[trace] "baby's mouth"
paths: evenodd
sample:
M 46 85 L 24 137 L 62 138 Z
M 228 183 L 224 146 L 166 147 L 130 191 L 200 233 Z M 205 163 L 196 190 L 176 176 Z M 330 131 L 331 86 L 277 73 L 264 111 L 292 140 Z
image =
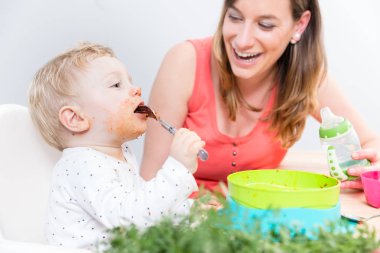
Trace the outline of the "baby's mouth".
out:
M 145 102 L 140 102 L 136 108 L 135 107 L 134 113 L 141 113 L 142 108 L 145 106 L 144 103 Z
M 237 58 L 241 60 L 248 61 L 246 62 L 251 62 L 253 61 L 261 55 L 261 53 L 246 53 L 237 51 L 234 47 L 233 50 L 233 51 L 236 57 Z
M 141 104 L 135 109 L 134 113 L 139 113 L 145 115 L 148 119 L 148 117 L 151 118 L 158 120 L 159 118 L 157 114 L 149 107 L 143 104 L 141 106 Z

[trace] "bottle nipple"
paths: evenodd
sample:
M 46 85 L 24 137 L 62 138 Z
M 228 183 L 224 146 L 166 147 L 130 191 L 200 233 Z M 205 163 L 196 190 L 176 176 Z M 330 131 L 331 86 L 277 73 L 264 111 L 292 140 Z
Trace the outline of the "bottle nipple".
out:
M 337 126 L 339 124 L 344 121 L 344 118 L 336 115 L 332 113 L 329 107 L 325 107 L 320 110 L 320 112 L 322 121 L 321 123 L 321 127 L 327 129 L 333 128 Z

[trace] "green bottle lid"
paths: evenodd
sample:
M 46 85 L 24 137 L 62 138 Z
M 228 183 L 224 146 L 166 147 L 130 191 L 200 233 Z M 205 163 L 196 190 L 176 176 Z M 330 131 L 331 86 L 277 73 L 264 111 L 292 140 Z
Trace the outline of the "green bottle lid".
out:
M 321 139 L 325 139 L 332 138 L 342 135 L 348 132 L 352 127 L 351 123 L 348 120 L 344 119 L 343 121 L 337 124 L 332 128 L 323 128 L 322 125 L 319 129 L 319 135 Z

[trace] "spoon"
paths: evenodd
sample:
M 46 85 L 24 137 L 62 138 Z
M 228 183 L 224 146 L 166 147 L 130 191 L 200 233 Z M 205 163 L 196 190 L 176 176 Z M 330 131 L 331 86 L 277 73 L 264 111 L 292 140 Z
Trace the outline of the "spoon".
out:
M 173 135 L 176 133 L 177 129 L 165 121 L 160 118 L 151 108 L 145 105 L 139 105 L 135 110 L 134 112 L 137 113 L 146 114 L 147 117 L 157 120 L 161 125 L 164 128 L 171 134 Z M 208 154 L 206 150 L 205 149 L 201 149 L 198 153 L 197 156 L 201 159 L 199 160 L 206 161 L 208 158 Z
M 364 217 L 350 214 L 349 215 L 345 214 L 342 214 L 341 216 L 346 219 L 350 221 L 352 221 L 358 223 L 364 223 L 374 218 L 380 217 L 380 214 L 373 215 L 368 217 Z

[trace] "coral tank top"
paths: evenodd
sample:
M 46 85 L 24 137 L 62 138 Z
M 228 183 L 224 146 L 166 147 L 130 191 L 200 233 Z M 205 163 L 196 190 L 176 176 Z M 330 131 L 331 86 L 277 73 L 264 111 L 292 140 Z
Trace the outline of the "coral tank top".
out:
M 184 126 L 196 132 L 206 143 L 205 149 L 209 152 L 209 159 L 205 162 L 199 161 L 198 170 L 194 175 L 197 181 L 198 185 L 203 185 L 206 189 L 213 190 L 217 190 L 219 181 L 226 182 L 226 179 L 229 174 L 237 171 L 274 168 L 277 168 L 288 150 L 282 148 L 280 142 L 274 139 L 275 133 L 269 130 L 269 123 L 259 120 L 247 136 L 231 137 L 224 134 L 219 131 L 217 126 L 215 96 L 213 86 L 211 75 L 211 55 L 212 37 L 198 40 L 190 40 L 196 51 L 196 66 L 195 81 L 191 98 L 188 103 L 188 113 L 185 119 Z M 267 115 L 274 103 L 276 95 L 276 89 L 272 89 L 269 101 L 263 110 L 262 116 Z

